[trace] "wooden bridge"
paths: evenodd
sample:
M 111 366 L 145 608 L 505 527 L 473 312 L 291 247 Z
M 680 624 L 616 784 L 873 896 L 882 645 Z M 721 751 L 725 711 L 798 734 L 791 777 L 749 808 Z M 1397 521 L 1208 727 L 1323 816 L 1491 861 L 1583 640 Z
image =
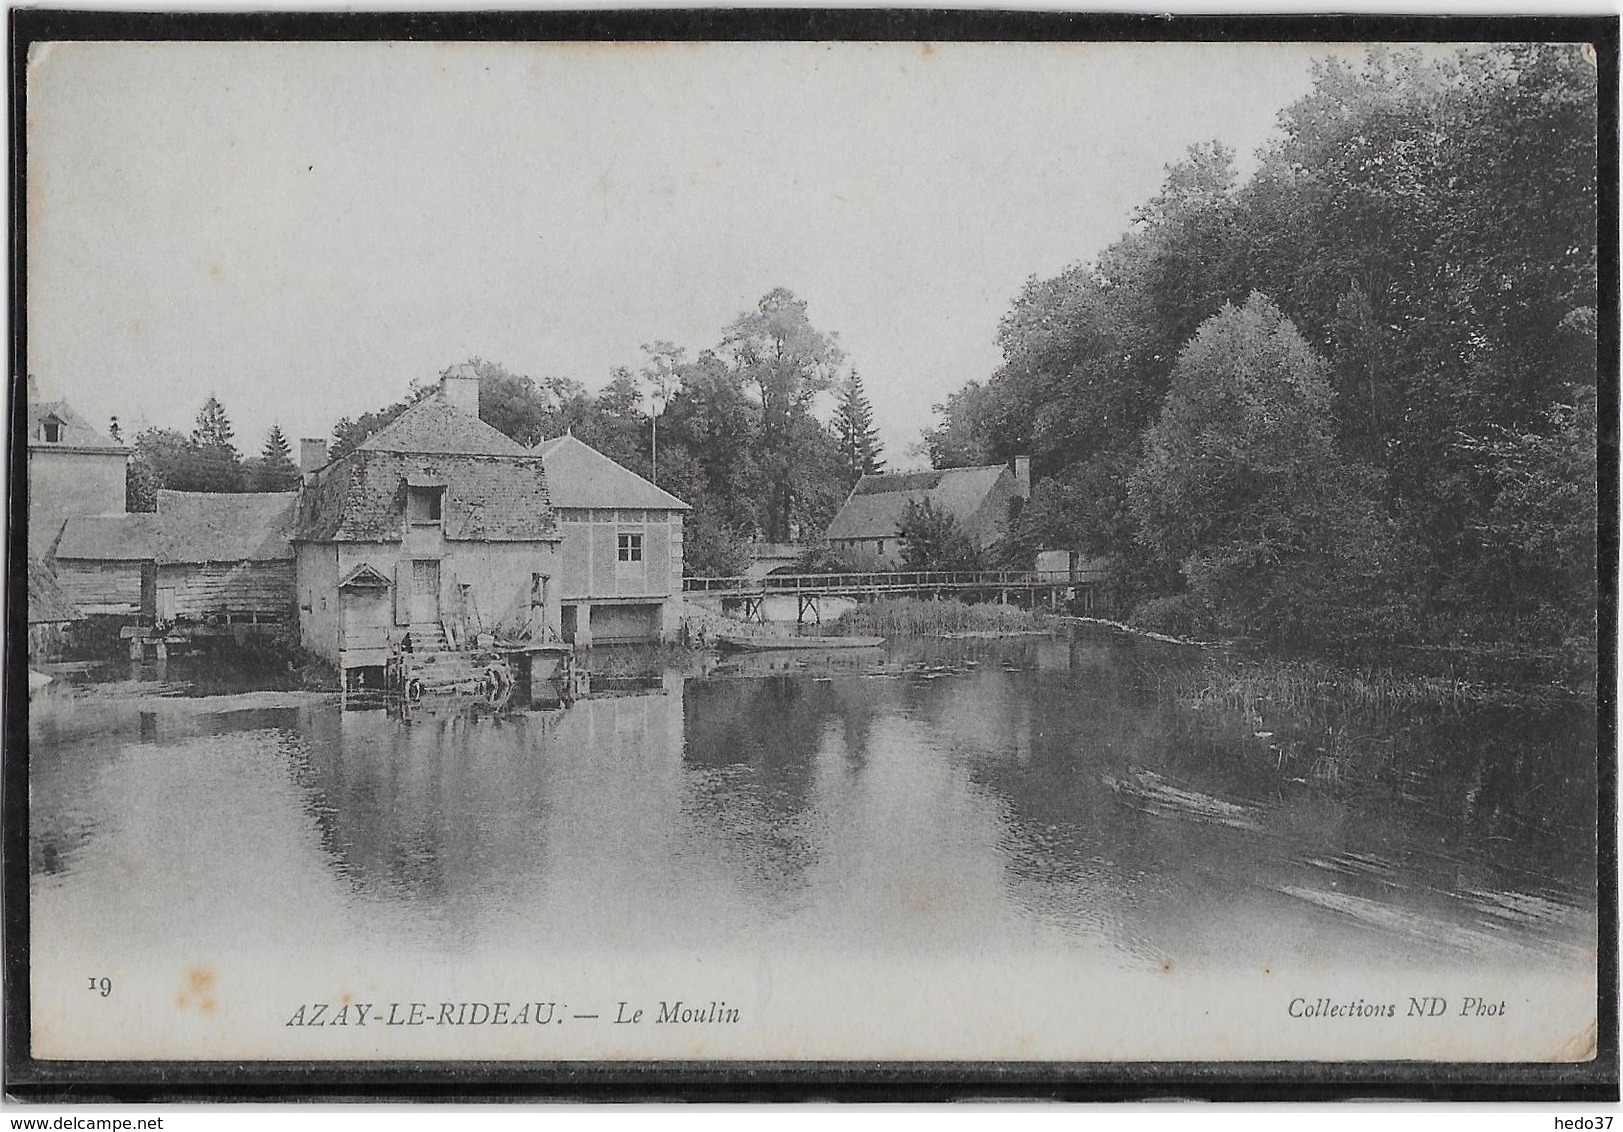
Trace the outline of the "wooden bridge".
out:
M 1053 608 L 1079 597 L 1086 608 L 1093 609 L 1100 580 L 1094 577 L 1079 577 L 1066 570 L 1048 571 L 992 570 L 988 571 L 910 571 L 815 574 L 773 574 L 760 579 L 746 576 L 684 578 L 684 594 L 719 598 L 726 604 L 738 604 L 746 621 L 764 622 L 765 598 L 794 596 L 797 600 L 797 623 L 804 623 L 808 615 L 820 624 L 820 598 L 839 597 L 863 601 L 884 597 L 949 597 L 1035 607 L 1046 605 Z

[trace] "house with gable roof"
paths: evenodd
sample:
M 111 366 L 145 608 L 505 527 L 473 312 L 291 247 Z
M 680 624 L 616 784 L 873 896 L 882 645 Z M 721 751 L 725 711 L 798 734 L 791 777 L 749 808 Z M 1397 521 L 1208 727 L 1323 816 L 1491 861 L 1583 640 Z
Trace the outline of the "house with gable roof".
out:
M 324 442 L 304 442 L 301 453 L 305 474 L 292 533 L 297 605 L 302 647 L 349 672 L 383 666 L 392 651 L 409 642 L 414 649 L 467 648 L 483 634 L 537 643 L 558 639 L 562 540 L 541 455 L 517 443 L 478 418 L 478 381 L 470 366 L 459 366 L 442 378 L 440 389 L 343 457 L 327 462 Z
M 565 639 L 583 647 L 596 643 L 670 639 L 679 623 L 683 572 L 683 515 L 690 506 L 568 433 L 542 442 L 536 449 L 544 461 L 563 540 L 560 582 L 560 626 Z
M 1005 535 L 1024 501 L 1030 498 L 1030 466 L 1028 457 L 1018 457 L 1010 464 L 914 472 L 895 472 L 863 475 L 825 531 L 830 547 L 864 557 L 888 568 L 900 565 L 904 544 L 901 528 L 909 503 L 929 502 L 936 510 L 952 515 L 959 529 L 985 551 Z
M 50 560 L 68 517 L 125 512 L 125 480 L 129 450 L 86 421 L 64 400 L 43 400 L 32 375 L 27 382 L 26 418 L 27 445 L 28 553 Z

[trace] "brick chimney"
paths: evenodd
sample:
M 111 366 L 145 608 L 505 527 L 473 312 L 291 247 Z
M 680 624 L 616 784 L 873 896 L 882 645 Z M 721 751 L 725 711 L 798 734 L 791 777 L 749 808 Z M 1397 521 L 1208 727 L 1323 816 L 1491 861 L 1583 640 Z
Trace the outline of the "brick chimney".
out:
M 441 379 L 440 396 L 445 402 L 462 411 L 477 417 L 479 408 L 479 379 L 472 365 L 464 363 L 451 368 Z
M 1018 493 L 1021 498 L 1029 500 L 1031 496 L 1030 456 L 1016 456 L 1013 461 L 1013 469 L 1017 484 Z
M 300 442 L 300 472 L 305 473 L 312 472 L 327 464 L 328 448 L 328 441 L 323 438 L 302 438 Z

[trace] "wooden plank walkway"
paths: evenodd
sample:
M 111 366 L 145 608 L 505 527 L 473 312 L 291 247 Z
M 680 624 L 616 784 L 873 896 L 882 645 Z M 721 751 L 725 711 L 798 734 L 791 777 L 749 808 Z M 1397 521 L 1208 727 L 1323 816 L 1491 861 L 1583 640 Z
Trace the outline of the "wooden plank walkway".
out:
M 953 590 L 1046 590 L 1090 583 L 1073 579 L 1068 571 L 991 570 L 987 571 L 913 571 L 824 574 L 777 574 L 759 578 L 744 576 L 716 577 L 689 577 L 684 579 L 684 592 L 722 595 L 815 593 L 822 596 L 849 596 L 923 594 Z

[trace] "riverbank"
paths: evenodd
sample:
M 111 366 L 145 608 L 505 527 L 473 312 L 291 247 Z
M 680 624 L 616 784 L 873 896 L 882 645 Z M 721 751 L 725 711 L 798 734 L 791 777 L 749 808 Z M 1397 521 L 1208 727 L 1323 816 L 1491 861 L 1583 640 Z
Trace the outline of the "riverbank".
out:
M 1064 615 L 1059 619 L 1063 624 L 1070 625 L 1096 627 L 1155 642 L 1203 648 L 1216 647 L 1221 642 L 1171 635 L 1137 627 L 1115 620 L 1086 616 Z
M 1345 706 L 1383 708 L 1403 704 L 1453 708 L 1478 704 L 1595 703 L 1594 684 L 1530 664 L 1528 657 L 1486 657 L 1461 650 L 1396 650 L 1378 657 L 1329 658 L 1249 655 L 1243 642 L 1207 648 L 1198 665 L 1160 669 L 1156 681 L 1192 704 L 1243 703 L 1261 700 L 1292 707 L 1331 702 Z

